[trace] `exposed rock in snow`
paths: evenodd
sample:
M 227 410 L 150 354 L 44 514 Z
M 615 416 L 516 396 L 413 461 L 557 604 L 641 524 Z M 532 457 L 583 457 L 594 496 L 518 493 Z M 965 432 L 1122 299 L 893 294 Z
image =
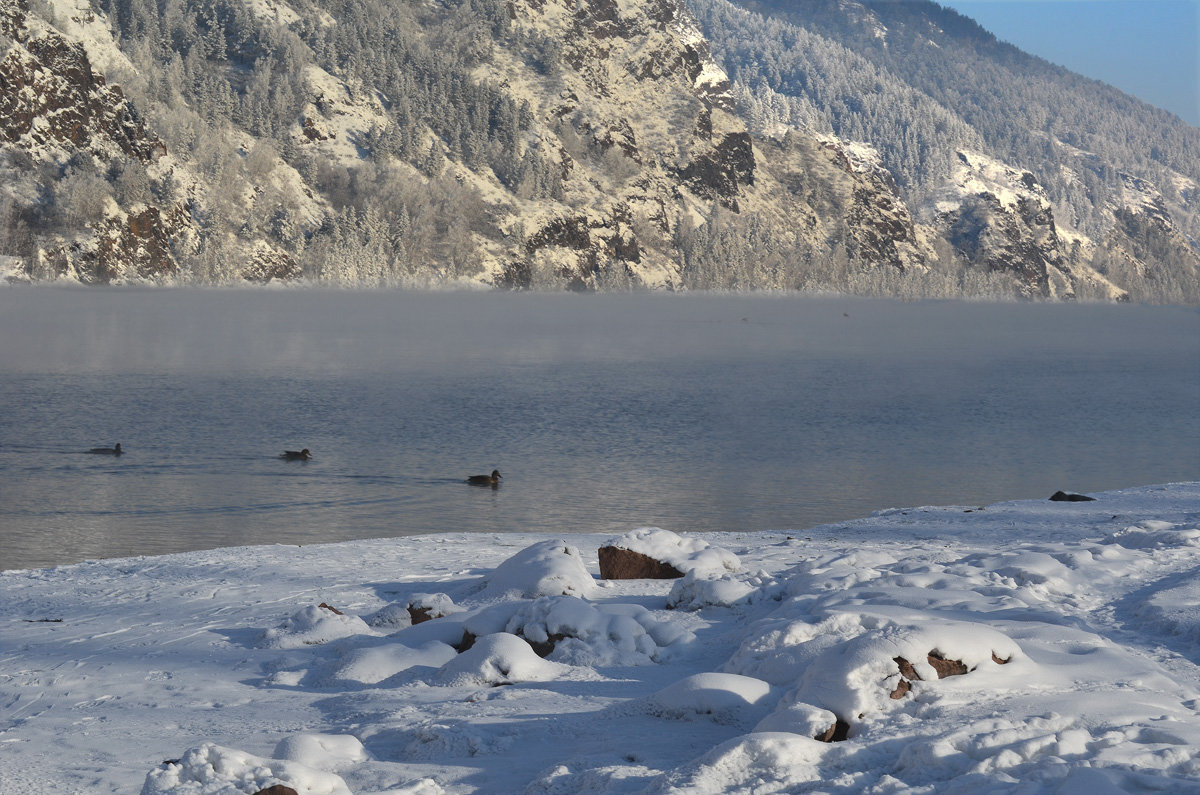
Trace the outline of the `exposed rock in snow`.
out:
M 737 556 L 727 550 L 713 547 L 701 538 L 683 536 L 659 528 L 647 527 L 634 530 L 610 541 L 605 547 L 631 551 L 650 559 L 665 564 L 681 574 L 695 571 L 704 574 L 718 575 L 740 570 L 740 563 Z

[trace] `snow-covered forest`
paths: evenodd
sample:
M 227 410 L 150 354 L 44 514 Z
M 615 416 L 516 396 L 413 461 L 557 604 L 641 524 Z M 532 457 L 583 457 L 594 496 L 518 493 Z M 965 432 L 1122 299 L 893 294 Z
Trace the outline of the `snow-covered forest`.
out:
M 457 284 L 554 289 L 800 289 L 911 297 L 971 295 L 1189 302 L 1200 300 L 1200 261 L 1197 251 L 1200 132 L 1155 108 L 1002 45 L 958 15 L 926 3 L 805 3 L 802 11 L 725 0 L 575 5 L 448 0 L 432 4 L 370 0 L 0 0 L 0 238 L 0 273 L 11 280 L 75 279 L 87 283 L 211 283 L 283 281 L 413 286 Z

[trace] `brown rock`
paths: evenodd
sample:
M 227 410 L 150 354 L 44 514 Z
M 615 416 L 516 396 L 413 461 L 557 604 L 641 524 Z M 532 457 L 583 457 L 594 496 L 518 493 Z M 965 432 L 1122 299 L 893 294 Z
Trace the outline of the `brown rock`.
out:
M 336 608 L 324 602 L 323 602 L 318 605 L 319 608 L 325 609 L 337 615 L 344 615 L 344 613 Z
M 296 789 L 282 784 L 276 784 L 258 791 L 253 795 L 299 795 Z
M 968 673 L 969 670 L 961 661 L 945 659 L 935 650 L 930 652 L 927 658 L 930 665 L 937 671 L 939 679 Z
M 838 742 L 846 740 L 848 736 L 849 727 L 848 723 L 838 718 L 835 723 L 826 731 L 813 738 L 822 742 Z
M 1001 659 L 993 652 L 991 656 L 992 661 L 997 664 L 1003 665 L 1008 663 L 1011 661 L 1011 657 L 1006 659 Z
M 927 661 L 936 670 L 939 679 L 968 673 L 969 669 L 960 660 L 947 660 L 936 649 L 927 654 Z M 911 683 L 922 679 L 910 662 L 902 657 L 895 657 L 894 660 L 898 666 L 901 677 L 897 686 L 890 694 L 891 699 L 902 699 L 911 689 Z M 1001 660 L 993 653 L 992 660 L 1000 664 L 1008 663 L 1008 660 Z
M 683 573 L 673 566 L 640 553 L 618 547 L 607 546 L 599 548 L 598 553 L 601 575 L 602 579 L 673 579 L 682 577 Z
M 902 657 L 897 657 L 893 660 L 898 664 L 901 676 L 910 681 L 918 681 L 922 678 L 916 672 L 911 663 Z
M 407 609 L 413 626 L 430 620 L 435 617 L 431 615 L 431 608 L 427 607 L 415 607 L 410 604 Z

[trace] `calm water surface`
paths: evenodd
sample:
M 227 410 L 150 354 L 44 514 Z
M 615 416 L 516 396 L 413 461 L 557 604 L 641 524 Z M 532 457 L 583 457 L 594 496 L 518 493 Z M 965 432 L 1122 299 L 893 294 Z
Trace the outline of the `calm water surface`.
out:
M 603 296 L 389 292 L 0 289 L 0 569 L 39 567 L 89 559 L 263 543 L 299 544 L 424 533 L 471 531 L 621 532 L 649 524 L 679 531 L 795 529 L 862 516 L 878 508 L 1046 497 L 1057 489 L 1090 491 L 1200 477 L 1200 312 L 1184 308 L 889 302 L 830 298 L 639 295 Z M 463 478 L 497 468 L 505 475 L 499 490 L 467 486 Z M 81 452 L 117 441 L 127 451 L 120 459 Z M 305 447 L 314 452 L 309 462 L 279 461 L 278 452 Z

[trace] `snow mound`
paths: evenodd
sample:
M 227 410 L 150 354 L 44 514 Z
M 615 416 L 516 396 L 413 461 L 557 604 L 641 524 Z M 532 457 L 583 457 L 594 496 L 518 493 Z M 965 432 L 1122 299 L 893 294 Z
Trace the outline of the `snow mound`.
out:
M 691 572 L 715 578 L 730 572 L 738 572 L 741 567 L 738 557 L 730 551 L 712 545 L 701 539 L 681 536 L 671 531 L 652 527 L 644 527 L 629 532 L 608 542 L 607 546 L 629 550 L 670 565 L 686 575 Z
M 422 621 L 445 617 L 461 610 L 446 593 L 419 593 L 410 597 L 406 608 L 418 623 Z
M 395 602 L 391 603 L 376 611 L 362 617 L 368 626 L 386 631 L 395 631 L 426 621 L 447 616 L 461 611 L 449 596 L 443 593 L 420 593 L 412 595 L 405 603 Z
M 836 613 L 814 621 L 792 616 L 785 608 L 779 615 L 758 622 L 723 667 L 725 671 L 756 677 L 778 686 L 793 686 L 811 663 L 826 650 L 860 635 L 878 625 L 873 621 L 851 613 Z
M 273 754 L 276 759 L 287 760 L 326 770 L 336 771 L 367 760 L 369 756 L 361 742 L 352 735 L 341 735 L 301 733 L 286 738 L 278 743 Z
M 753 731 L 758 732 L 787 732 L 813 738 L 824 735 L 837 723 L 838 718 L 833 712 L 801 702 L 794 702 L 778 709 L 759 722 Z
M 385 631 L 393 631 L 411 626 L 413 622 L 407 604 L 395 603 L 391 603 L 374 612 L 363 616 L 363 620 L 369 627 Z
M 574 597 L 542 597 L 532 602 L 514 605 L 502 631 L 525 638 L 536 651 L 552 660 L 579 666 L 608 665 L 641 665 L 659 661 L 662 647 L 690 642 L 695 636 L 666 622 L 657 621 L 647 609 L 638 605 L 595 605 Z M 482 630 L 495 629 L 496 619 L 504 614 L 499 610 L 491 610 L 464 623 L 465 628 L 474 634 L 483 634 Z
M 594 578 L 588 571 L 578 550 L 564 541 L 555 539 L 533 544 L 502 563 L 486 578 L 482 590 L 475 596 L 482 600 L 509 598 L 536 598 L 542 596 L 568 595 L 586 597 L 591 595 L 595 587 Z
M 402 672 L 417 668 L 438 669 L 458 655 L 453 647 L 443 642 L 432 640 L 416 648 L 396 642 L 370 647 L 353 649 L 345 655 L 343 663 L 330 678 L 334 681 L 345 681 L 371 685 L 384 681 Z
M 830 711 L 848 722 L 889 709 L 896 701 L 890 696 L 901 684 L 900 658 L 911 664 L 912 672 L 905 678 L 913 688 L 938 688 L 939 673 L 929 657 L 960 662 L 967 673 L 999 669 L 998 661 L 1004 661 L 1004 680 L 1027 673 L 1018 645 L 1002 633 L 984 625 L 929 617 L 922 625 L 902 623 L 866 612 L 835 614 L 813 624 L 801 620 L 761 625 L 724 666 L 725 670 L 758 677 L 777 685 L 796 685 L 781 704 L 783 709 L 799 703 Z M 995 684 L 996 679 L 976 674 L 969 687 L 980 689 Z M 773 727 L 791 722 L 797 716 L 781 716 Z
M 423 622 L 416 625 L 403 628 L 387 636 L 411 648 L 418 648 L 435 641 L 457 648 L 462 642 L 464 633 L 464 621 L 456 617 L 448 617 L 440 620 Z M 501 631 L 493 628 L 489 633 L 478 632 L 472 634 L 488 634 L 492 631 Z
M 320 644 L 346 637 L 358 635 L 378 635 L 360 617 L 336 613 L 328 608 L 309 606 L 287 618 L 280 626 L 264 631 L 261 644 L 262 648 L 283 649 L 291 649 Z
M 571 671 L 569 666 L 541 659 L 526 641 L 514 635 L 506 633 L 496 633 L 477 638 L 471 648 L 463 652 L 441 667 L 434 677 L 435 683 L 447 686 L 504 685 L 522 682 L 550 681 L 558 678 Z
M 907 661 L 920 679 L 913 688 L 938 687 L 939 672 L 928 659 L 932 656 L 961 662 L 967 672 L 998 667 L 997 660 L 1012 662 L 1020 659 L 1020 648 L 1002 633 L 981 624 L 932 619 L 923 626 L 893 624 L 870 630 L 847 641 L 825 649 L 806 667 L 789 701 L 816 705 L 829 710 L 849 722 L 872 713 L 883 711 L 896 701 L 890 696 L 900 684 L 901 674 L 898 658 Z M 1021 676 L 1022 666 L 1003 666 L 1007 675 Z M 975 678 L 970 687 L 981 691 L 987 682 Z
M 739 572 L 724 572 L 714 577 L 711 570 L 692 569 L 682 578 L 675 580 L 667 600 L 667 607 L 673 609 L 697 610 L 710 606 L 726 607 L 755 601 L 770 594 L 774 580 L 763 571 L 753 573 Z
M 1147 520 L 1111 534 L 1106 540 L 1107 543 L 1119 545 L 1127 549 L 1158 549 L 1180 547 L 1200 547 L 1200 528 L 1180 529 L 1180 525 L 1158 520 Z
M 736 723 L 745 720 L 748 715 L 761 714 L 761 708 L 755 709 L 770 694 L 770 685 L 762 680 L 735 674 L 721 673 L 699 673 L 680 680 L 657 692 L 648 701 L 652 713 L 673 718 L 707 715 L 720 723 Z
M 301 795 L 353 795 L 341 776 L 290 760 L 268 759 L 208 743 L 188 751 L 177 763 L 167 763 L 147 775 L 141 795 L 249 795 L 276 784 L 283 784 L 294 789 Z

